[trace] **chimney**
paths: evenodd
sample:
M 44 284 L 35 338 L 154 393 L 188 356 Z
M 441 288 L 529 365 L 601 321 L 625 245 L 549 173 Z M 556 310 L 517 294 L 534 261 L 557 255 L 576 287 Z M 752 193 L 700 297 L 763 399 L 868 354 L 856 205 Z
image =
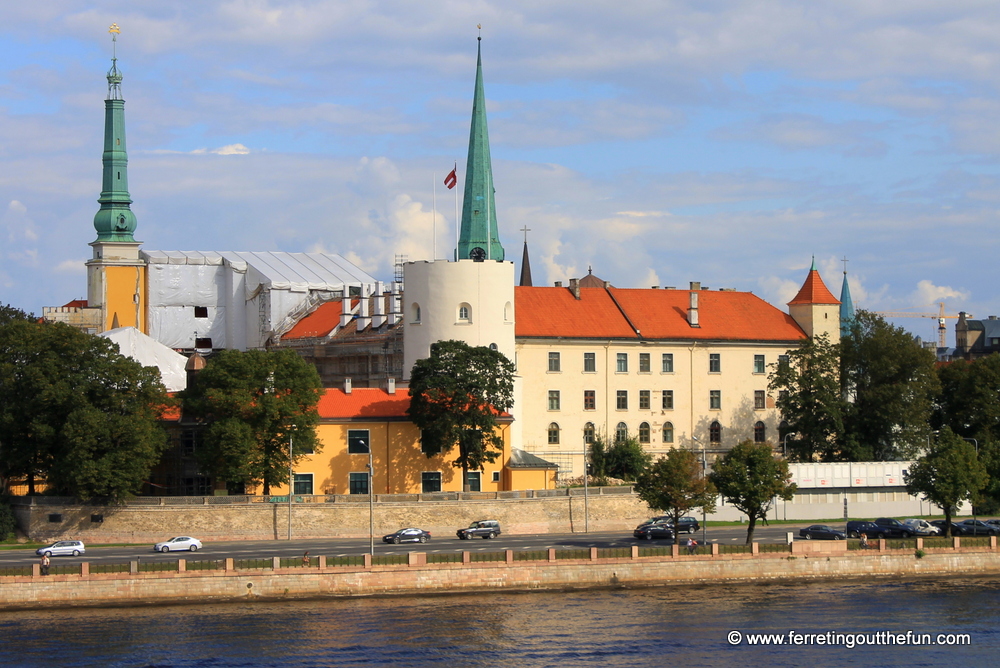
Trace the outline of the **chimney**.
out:
M 385 286 L 383 282 L 377 281 L 373 305 L 372 329 L 378 329 L 386 322 L 385 307 Z
M 610 281 L 604 281 L 603 287 L 606 289 L 612 287 Z
M 344 295 L 342 299 L 342 309 L 340 319 L 340 328 L 346 327 L 348 323 L 350 323 L 352 316 L 351 300 L 349 292 L 349 287 L 345 285 L 344 290 Z
M 690 281 L 690 290 L 694 291 L 701 290 L 701 283 L 692 281 L 691 283 Z
M 356 331 L 359 332 L 369 327 L 371 323 L 370 312 L 370 299 L 367 286 L 364 285 L 359 303 L 359 316 L 357 320 L 357 324 Z
M 388 324 L 392 326 L 399 322 L 402 319 L 401 304 L 400 283 L 394 281 L 391 286 L 390 305 Z
M 345 394 L 352 394 L 352 378 L 345 378 L 344 383 L 344 390 Z
M 688 313 L 688 322 L 691 327 L 700 327 L 699 323 L 698 304 L 698 293 L 694 287 L 690 293 L 690 307 Z M 691 283 L 693 287 L 696 283 Z
M 558 288 L 562 287 L 562 281 L 556 281 L 554 284 L 554 286 Z
M 396 390 L 395 382 L 396 382 L 394 378 L 387 378 L 387 393 L 391 395 L 395 394 Z
M 569 281 L 569 288 L 576 300 L 581 300 L 579 284 L 579 280 L 575 278 L 571 278 Z

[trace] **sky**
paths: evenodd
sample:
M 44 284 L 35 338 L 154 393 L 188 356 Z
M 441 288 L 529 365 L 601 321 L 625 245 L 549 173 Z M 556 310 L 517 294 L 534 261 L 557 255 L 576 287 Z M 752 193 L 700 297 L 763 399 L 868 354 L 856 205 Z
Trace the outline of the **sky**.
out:
M 397 255 L 412 260 L 450 257 L 455 237 L 455 198 L 441 183 L 456 162 L 462 184 L 480 30 L 499 229 L 507 258 L 519 263 L 526 229 L 535 286 L 593 273 L 618 287 L 703 286 L 751 291 L 782 309 L 804 281 L 813 258 L 830 290 L 839 297 L 845 262 L 856 307 L 883 312 L 938 313 L 1000 314 L 996 266 L 1000 192 L 1000 4 L 987 1 L 740 1 L 442 0 L 432 3 L 379 0 L 116 0 L 37 0 L 31 3 L 0 2 L 0 301 L 33 312 L 86 296 L 86 268 L 101 182 L 104 113 L 113 21 L 121 27 L 117 48 L 126 116 L 130 190 L 138 223 L 135 236 L 147 250 L 325 251 L 342 254 L 380 280 L 391 280 Z M 927 340 L 936 339 L 936 320 L 917 316 L 892 321 Z M 948 345 L 954 345 L 954 320 L 948 320 Z

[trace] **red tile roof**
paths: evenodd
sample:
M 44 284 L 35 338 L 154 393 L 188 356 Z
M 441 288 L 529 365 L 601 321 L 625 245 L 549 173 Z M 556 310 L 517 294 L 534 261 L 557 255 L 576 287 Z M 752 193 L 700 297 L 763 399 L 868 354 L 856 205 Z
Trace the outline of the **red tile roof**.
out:
M 281 339 L 294 339 L 326 337 L 339 325 L 342 308 L 341 300 L 322 303 L 318 308 L 301 319 L 287 333 L 283 335 Z M 352 300 L 352 308 L 356 301 Z
M 835 298 L 825 285 L 817 270 L 812 269 L 809 273 L 803 285 L 792 301 L 788 302 L 788 305 L 799 304 L 840 304 L 839 300 Z
M 354 388 L 350 394 L 341 389 L 327 388 L 319 403 L 318 410 L 321 419 L 371 418 L 378 419 L 407 417 L 406 411 L 411 403 L 408 389 L 397 389 L 396 394 L 389 394 L 386 390 L 378 388 Z
M 88 308 L 88 301 L 85 299 L 76 299 L 69 302 L 62 307 L 65 308 Z
M 568 288 L 528 287 L 515 287 L 516 305 L 516 337 L 626 338 L 637 339 L 783 341 L 794 341 L 805 338 L 805 334 L 790 316 L 751 293 L 730 291 L 699 291 L 699 328 L 688 325 L 687 313 L 690 302 L 690 290 L 580 288 L 581 300 L 576 300 Z M 632 326 L 640 331 L 637 335 Z

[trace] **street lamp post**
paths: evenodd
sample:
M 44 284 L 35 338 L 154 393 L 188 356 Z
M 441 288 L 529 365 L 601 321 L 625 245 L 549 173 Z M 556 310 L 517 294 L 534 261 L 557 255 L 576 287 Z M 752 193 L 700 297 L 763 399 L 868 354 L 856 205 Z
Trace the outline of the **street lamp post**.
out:
M 585 533 L 589 533 L 589 511 L 588 482 L 589 474 L 587 457 L 588 451 L 587 443 L 585 439 L 584 443 L 585 447 L 583 455 L 584 483 L 585 493 L 584 497 L 585 503 Z
M 783 456 L 787 461 L 787 439 L 791 432 L 789 432 L 784 435 L 783 440 Z
M 369 474 L 368 484 L 370 525 L 370 554 L 374 557 L 374 491 L 373 468 L 372 450 L 370 444 L 367 444 L 369 452 L 368 470 Z
M 292 497 L 294 485 L 293 460 L 293 436 L 289 435 L 289 479 L 288 502 L 287 536 L 290 542 L 292 538 Z
M 693 440 L 701 445 L 702 460 L 703 478 L 705 478 L 707 471 L 707 466 L 705 446 L 698 437 L 692 436 Z M 707 544 L 707 520 L 704 505 L 702 511 L 702 518 L 703 544 Z M 675 527 L 675 542 L 676 540 L 676 532 L 679 528 Z

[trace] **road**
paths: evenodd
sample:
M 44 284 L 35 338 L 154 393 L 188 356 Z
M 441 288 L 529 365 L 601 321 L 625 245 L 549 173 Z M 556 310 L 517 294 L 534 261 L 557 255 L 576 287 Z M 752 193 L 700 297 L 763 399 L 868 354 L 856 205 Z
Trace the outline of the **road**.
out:
M 208 542 L 197 553 L 181 552 L 162 554 L 153 552 L 151 544 L 120 547 L 87 547 L 87 553 L 80 557 L 53 557 L 53 564 L 69 564 L 81 562 L 126 562 L 138 558 L 144 561 L 169 561 L 181 558 L 204 560 L 231 558 L 239 559 L 302 556 L 307 549 L 312 557 L 360 555 L 369 552 L 369 538 L 295 539 L 291 540 Z M 375 554 L 400 554 L 413 551 L 436 553 L 468 551 L 532 550 L 601 547 L 627 547 L 635 544 L 648 545 L 669 545 L 672 541 L 636 541 L 628 531 L 555 534 L 503 535 L 491 540 L 475 539 L 463 541 L 452 535 L 435 537 L 427 544 L 386 544 L 381 542 L 381 536 L 376 536 Z M 754 541 L 765 543 L 784 543 L 788 531 L 798 534 L 798 529 L 809 524 L 757 526 Z M 708 543 L 743 544 L 746 536 L 746 526 L 708 528 Z M 0 550 L 0 566 L 23 565 L 38 560 L 33 549 Z M 693 537 L 700 541 L 702 535 L 699 531 Z

